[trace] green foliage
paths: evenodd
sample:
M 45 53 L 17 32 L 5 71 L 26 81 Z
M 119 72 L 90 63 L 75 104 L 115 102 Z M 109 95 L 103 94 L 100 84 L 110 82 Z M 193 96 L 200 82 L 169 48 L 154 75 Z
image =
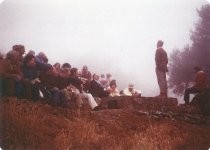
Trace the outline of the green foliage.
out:
M 201 9 L 197 11 L 200 18 L 198 22 L 195 26 L 195 30 L 191 32 L 191 38 L 192 44 L 191 46 L 187 46 L 184 48 L 180 50 L 178 49 L 174 50 L 170 56 L 169 73 L 169 87 L 174 90 L 172 91 L 177 94 L 182 94 L 185 88 L 189 86 L 191 82 L 193 82 L 194 78 L 193 69 L 194 66 L 201 66 L 207 74 L 210 80 L 210 26 L 210 6 L 209 4 L 208 5 L 204 5 Z

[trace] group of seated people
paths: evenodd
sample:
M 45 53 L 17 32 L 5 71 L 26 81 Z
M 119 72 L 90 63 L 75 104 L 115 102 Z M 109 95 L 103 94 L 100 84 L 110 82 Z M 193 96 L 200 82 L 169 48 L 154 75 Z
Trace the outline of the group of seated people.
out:
M 7 53 L 5 58 L 1 57 L 0 60 L 0 96 L 16 96 L 19 98 L 30 99 L 34 101 L 39 100 L 42 96 L 44 99 L 48 99 L 54 104 L 60 106 L 67 107 L 71 107 L 73 100 L 76 105 L 79 109 L 84 104 L 84 100 L 86 99 L 92 110 L 98 110 L 98 105 L 94 98 L 101 98 L 111 96 L 119 96 L 123 95 L 132 96 L 140 96 L 140 92 L 134 89 L 134 84 L 129 84 L 128 88 L 119 92 L 117 88 L 116 80 L 111 80 L 111 74 L 106 74 L 106 79 L 103 73 L 100 78 L 99 75 L 95 73 L 92 75 L 87 66 L 83 66 L 81 71 L 67 63 L 62 64 L 58 63 L 52 65 L 48 63 L 48 59 L 44 52 L 40 52 L 37 56 L 35 52 L 31 50 L 25 55 L 25 47 L 22 45 L 13 45 L 12 50 Z

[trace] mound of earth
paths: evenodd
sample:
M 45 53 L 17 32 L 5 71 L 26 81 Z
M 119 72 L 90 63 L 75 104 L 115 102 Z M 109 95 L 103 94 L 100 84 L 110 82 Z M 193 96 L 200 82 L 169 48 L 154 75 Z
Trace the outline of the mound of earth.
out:
M 122 149 L 146 149 L 150 150 L 163 149 L 171 150 L 182 149 L 197 149 L 206 149 L 210 148 L 210 118 L 202 115 L 198 112 L 200 111 L 195 108 L 178 107 L 176 99 L 142 98 L 120 97 L 116 98 L 107 98 L 100 101 L 102 110 L 98 111 L 92 111 L 86 107 L 85 109 L 80 111 L 50 105 L 42 101 L 36 102 L 25 100 L 20 100 L 13 98 L 5 98 L 0 100 L 0 147 L 3 149 L 41 149 L 45 150 L 60 149 L 77 149 L 86 150 L 99 149 L 103 150 Z

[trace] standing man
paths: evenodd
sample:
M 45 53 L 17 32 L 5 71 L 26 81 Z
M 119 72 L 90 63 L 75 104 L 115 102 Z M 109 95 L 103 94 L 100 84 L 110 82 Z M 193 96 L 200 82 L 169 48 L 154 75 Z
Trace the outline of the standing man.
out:
M 157 48 L 155 56 L 156 67 L 156 71 L 157 79 L 160 91 L 160 95 L 157 97 L 167 97 L 167 85 L 166 76 L 166 72 L 168 72 L 167 63 L 168 65 L 168 59 L 166 51 L 162 48 L 164 42 L 161 40 L 160 39 L 157 43 Z

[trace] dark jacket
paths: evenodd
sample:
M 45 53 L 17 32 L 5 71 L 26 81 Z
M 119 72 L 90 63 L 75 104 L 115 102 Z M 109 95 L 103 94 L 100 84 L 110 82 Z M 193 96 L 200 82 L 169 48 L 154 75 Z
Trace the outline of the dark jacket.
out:
M 50 66 L 49 64 L 45 64 L 35 63 L 37 64 L 33 67 L 28 67 L 27 65 L 23 65 L 22 67 L 22 71 L 24 75 L 24 78 L 27 79 L 32 80 L 39 77 L 40 72 L 42 72 L 46 70 L 46 69 L 50 67 Z
M 166 51 L 162 48 L 158 48 L 156 51 L 155 58 L 156 65 L 156 69 L 163 72 L 168 72 L 167 63 L 168 65 L 168 59 Z
M 104 89 L 99 83 L 94 80 L 93 79 L 90 83 L 90 87 L 89 91 L 94 97 L 98 97 L 103 98 L 101 97 L 106 97 L 110 94 L 108 93 L 110 92 L 104 91 Z
M 61 90 L 65 88 L 71 84 L 73 85 L 81 91 L 81 87 L 82 81 L 80 79 L 72 77 L 68 77 L 56 76 L 44 74 L 41 74 L 40 76 L 40 80 L 41 80 L 43 85 L 48 89 L 50 90 L 51 89 L 55 87 L 56 87 Z
M 38 78 L 39 74 L 39 68 L 35 66 L 36 67 L 32 67 L 24 66 L 23 65 L 22 70 L 24 77 L 24 79 L 32 80 L 36 78 Z

